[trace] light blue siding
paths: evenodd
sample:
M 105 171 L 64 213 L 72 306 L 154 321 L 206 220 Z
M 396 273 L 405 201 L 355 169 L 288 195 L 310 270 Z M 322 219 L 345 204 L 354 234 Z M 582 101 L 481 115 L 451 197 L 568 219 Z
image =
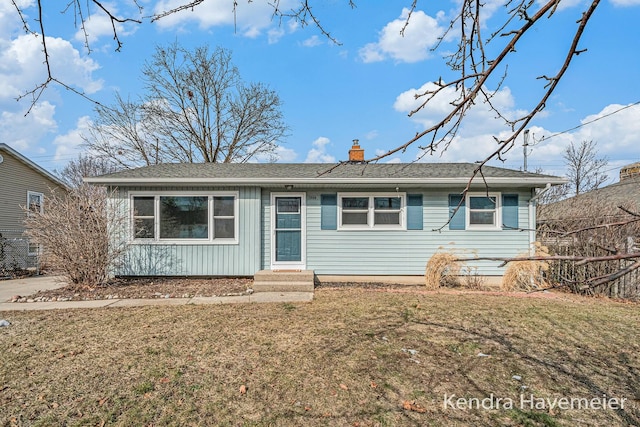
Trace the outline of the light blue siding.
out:
M 358 231 L 321 230 L 321 219 L 320 192 L 307 192 L 307 268 L 312 269 L 318 274 L 414 275 L 423 275 L 427 261 L 432 255 L 441 251 L 451 251 L 462 257 L 507 257 L 525 253 L 528 248 L 528 234 L 515 230 L 450 230 L 446 225 L 449 213 L 449 194 L 461 191 L 423 191 L 423 230 Z M 517 191 L 509 190 L 509 194 L 519 194 L 518 218 L 520 224 L 528 224 L 528 215 L 527 202 L 530 196 L 528 190 Z M 470 267 L 477 267 L 479 274 L 498 275 L 503 273 L 503 269 L 498 267 L 499 262 L 477 262 L 466 263 Z M 410 194 L 420 194 L 414 190 Z
M 441 251 L 451 251 L 462 257 L 509 257 L 528 252 L 528 234 L 517 230 L 450 230 L 446 224 L 449 217 L 450 205 L 449 195 L 462 192 L 460 188 L 408 192 L 414 202 L 422 198 L 421 214 L 417 203 L 411 204 L 411 228 L 418 228 L 421 219 L 421 229 L 395 230 L 335 230 L 322 227 L 322 195 L 337 194 L 337 189 L 310 190 L 306 192 L 306 262 L 306 267 L 319 274 L 408 275 L 423 275 L 428 258 Z M 239 235 L 237 244 L 130 244 L 123 265 L 115 273 L 123 275 L 160 275 L 249 276 L 261 269 L 269 269 L 271 265 L 271 191 L 282 193 L 282 189 L 231 187 L 132 187 L 119 189 L 118 196 L 125 209 L 129 209 L 129 192 L 156 191 L 187 192 L 202 191 L 239 191 Z M 517 195 L 518 206 L 512 206 L 509 215 L 517 214 L 517 221 L 521 226 L 529 223 L 528 213 L 529 189 L 510 190 L 502 193 Z M 478 267 L 478 274 L 495 275 L 504 273 L 498 262 L 478 262 L 467 262 L 468 267 Z M 373 192 L 392 192 L 396 189 L 382 188 L 367 190 Z
M 182 191 L 186 193 L 200 191 L 212 192 L 217 191 L 239 191 L 238 207 L 239 235 L 237 244 L 188 244 L 172 243 L 168 244 L 158 243 L 143 244 L 135 243 L 129 244 L 121 266 L 114 273 L 120 275 L 140 275 L 251 276 L 261 267 L 261 255 L 260 188 L 200 187 L 131 187 L 120 189 L 117 194 L 125 210 L 129 210 L 129 192 L 151 191 L 155 192 L 170 191 Z

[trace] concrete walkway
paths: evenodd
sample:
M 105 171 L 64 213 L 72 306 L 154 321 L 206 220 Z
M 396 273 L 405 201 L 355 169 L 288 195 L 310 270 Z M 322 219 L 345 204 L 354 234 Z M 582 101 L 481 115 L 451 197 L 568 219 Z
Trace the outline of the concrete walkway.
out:
M 31 295 L 39 291 L 59 288 L 66 285 L 65 279 L 61 276 L 37 276 L 20 279 L 10 280 L 4 280 L 0 281 L 0 303 L 8 302 L 15 295 L 27 296 Z
M 40 290 L 53 289 L 66 285 L 61 277 L 34 277 L 23 279 L 0 281 L 0 312 L 9 311 L 43 310 L 60 309 L 89 308 L 122 307 L 147 306 L 166 306 L 187 305 L 247 303 L 280 303 L 309 302 L 313 300 L 313 292 L 260 292 L 248 295 L 220 297 L 208 297 L 144 299 L 121 299 L 99 300 L 52 302 L 12 303 L 11 298 L 16 295 L 27 296 Z

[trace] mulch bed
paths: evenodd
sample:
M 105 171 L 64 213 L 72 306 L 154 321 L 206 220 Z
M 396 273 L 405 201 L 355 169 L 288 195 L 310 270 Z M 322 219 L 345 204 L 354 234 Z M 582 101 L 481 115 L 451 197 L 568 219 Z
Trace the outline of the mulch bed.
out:
M 42 291 L 29 296 L 14 297 L 11 302 L 81 301 L 86 300 L 183 298 L 225 296 L 238 296 L 252 293 L 253 278 L 233 278 L 159 277 L 125 277 L 112 280 L 109 285 L 92 289 L 85 288 L 79 289 L 70 286 Z M 402 284 L 367 282 L 322 282 L 316 284 L 316 290 L 347 289 L 356 288 L 387 292 L 442 293 L 480 293 L 494 295 L 511 295 L 524 297 L 551 298 L 567 294 L 563 292 L 537 292 L 533 293 L 517 292 L 504 292 L 494 289 L 479 289 L 473 290 L 461 288 L 441 288 L 437 290 L 426 290 L 422 284 Z
M 41 291 L 33 295 L 14 298 L 12 302 L 80 301 L 84 300 L 129 299 L 189 298 L 194 297 L 231 296 L 243 295 L 251 292 L 253 278 L 205 278 L 183 277 L 125 277 L 112 280 L 109 285 L 92 289 L 85 288 L 81 289 L 69 286 L 56 289 Z M 325 282 L 316 285 L 316 289 L 356 288 L 371 289 L 396 289 L 417 290 L 422 286 L 381 283 L 339 282 Z
M 242 295 L 250 292 L 253 280 L 249 278 L 197 278 L 175 277 L 156 277 L 152 278 L 118 278 L 111 281 L 109 285 L 92 289 L 79 289 L 68 286 L 56 289 L 41 291 L 28 297 L 20 298 L 13 302 L 68 301 L 114 299 L 161 298 L 182 298 Z

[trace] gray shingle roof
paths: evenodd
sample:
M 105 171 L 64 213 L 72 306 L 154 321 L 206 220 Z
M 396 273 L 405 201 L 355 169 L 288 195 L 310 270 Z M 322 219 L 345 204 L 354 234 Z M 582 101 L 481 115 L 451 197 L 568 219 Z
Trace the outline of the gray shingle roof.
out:
M 427 163 L 343 164 L 331 169 L 335 164 L 240 163 L 200 163 L 196 164 L 184 163 L 176 164 L 172 163 L 151 166 L 128 170 L 93 178 L 86 178 L 87 182 L 116 185 L 187 183 L 194 184 L 213 184 L 217 183 L 242 185 L 259 184 L 263 185 L 289 182 L 293 184 L 324 185 L 331 183 L 389 184 L 406 183 L 443 183 L 467 182 L 478 165 L 470 163 Z M 488 166 L 484 166 L 482 170 L 484 177 L 489 181 L 525 185 L 531 184 L 535 186 L 544 185 L 549 182 L 553 184 L 564 182 L 562 178 Z
M 545 220 L 562 218 L 567 215 L 573 215 L 577 212 L 596 208 L 601 216 L 622 214 L 618 206 L 623 206 L 636 211 L 640 205 L 640 177 L 632 177 L 616 183 L 554 203 L 545 206 L 541 213 L 540 217 Z

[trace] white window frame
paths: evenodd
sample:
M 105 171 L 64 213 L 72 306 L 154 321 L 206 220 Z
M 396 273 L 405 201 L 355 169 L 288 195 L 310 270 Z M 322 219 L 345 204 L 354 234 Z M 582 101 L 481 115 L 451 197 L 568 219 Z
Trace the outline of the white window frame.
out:
M 40 212 L 38 213 L 43 213 L 44 209 L 44 194 L 40 192 L 31 191 L 27 191 L 27 200 L 26 205 L 28 212 L 32 212 L 30 202 L 31 196 L 38 196 L 40 199 Z
M 467 193 L 465 203 L 466 229 L 475 230 L 502 230 L 502 211 L 501 192 L 492 192 L 488 193 L 484 192 L 478 192 L 476 193 Z M 495 211 L 495 224 L 488 225 L 480 224 L 471 224 L 470 220 L 471 218 L 471 206 L 470 199 L 474 197 L 491 198 L 495 198 L 496 202 Z M 473 211 L 490 211 L 494 209 L 488 210 L 473 209 Z
M 406 230 L 406 207 L 407 197 L 405 192 L 370 192 L 348 193 L 337 193 L 338 215 L 338 230 L 345 230 L 352 231 L 359 230 L 363 231 L 380 230 Z M 375 225 L 375 198 L 379 197 L 389 197 L 400 198 L 401 204 L 399 211 L 400 224 L 383 224 Z M 343 211 L 343 198 L 365 198 L 369 198 L 369 202 L 367 214 L 367 224 L 343 224 L 343 219 L 342 215 Z
M 28 251 L 27 255 L 30 256 L 38 256 L 42 254 L 42 246 L 38 244 L 32 243 L 29 240 L 27 243 L 27 251 Z M 35 251 L 32 251 L 32 246 L 35 247 Z
M 239 243 L 239 191 L 193 191 L 189 192 L 173 191 L 146 191 L 144 192 L 131 192 L 129 195 L 130 211 L 129 220 L 130 243 L 135 244 L 196 244 L 226 245 Z M 165 196 L 170 197 L 207 197 L 207 203 L 208 215 L 207 220 L 208 234 L 208 238 L 189 238 L 173 239 L 160 238 L 159 234 L 160 230 L 160 198 Z M 214 197 L 234 196 L 234 238 L 215 238 L 213 234 L 214 232 Z M 154 238 L 135 238 L 134 203 L 134 197 L 154 197 Z M 215 217 L 218 218 L 229 218 L 227 217 Z

